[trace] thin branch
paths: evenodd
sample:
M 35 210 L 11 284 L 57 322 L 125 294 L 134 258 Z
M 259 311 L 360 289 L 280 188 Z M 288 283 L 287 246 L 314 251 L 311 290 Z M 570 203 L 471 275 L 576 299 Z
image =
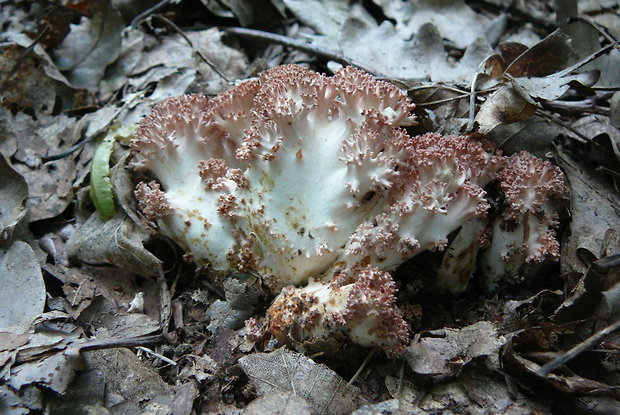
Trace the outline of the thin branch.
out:
M 159 9 L 164 6 L 172 0 L 160 0 L 159 2 L 135 16 L 130 23 L 131 27 L 135 28 L 144 20 Z
M 120 348 L 141 347 L 161 342 L 165 338 L 161 335 L 155 335 L 151 336 L 146 336 L 130 338 L 113 338 L 89 341 L 72 345 L 71 348 L 80 352 L 116 348 Z
M 33 41 L 23 52 L 17 60 L 11 69 L 6 75 L 4 79 L 0 85 L 0 92 L 3 91 L 8 83 L 12 78 L 29 55 L 34 49 L 40 40 L 50 27 L 48 23 L 41 32 Z
M 620 320 L 617 321 L 599 331 L 584 341 L 578 344 L 565 353 L 559 356 L 539 369 L 537 373 L 541 376 L 547 376 L 556 369 L 574 358 L 584 351 L 590 348 L 601 341 L 602 339 L 620 328 Z
M 566 129 L 585 141 L 585 142 L 589 142 L 590 138 L 581 133 L 571 126 L 562 121 L 556 117 L 552 115 L 548 114 L 541 110 L 536 110 L 535 113 L 536 114 L 543 117 L 556 124 Z
M 562 112 L 570 114 L 587 113 L 606 115 L 609 116 L 611 112 L 610 108 L 597 106 L 590 100 L 585 101 L 572 102 L 570 101 L 543 101 L 542 103 L 543 107 L 559 112 Z
M 480 72 L 477 71 L 474 76 L 470 87 L 469 112 L 468 122 L 465 132 L 469 132 L 473 131 L 475 120 L 475 113 L 476 91 L 476 85 Z
M 136 348 L 142 351 L 155 357 L 173 366 L 177 366 L 177 363 L 173 360 L 150 349 L 146 347 L 140 346 Z
M 359 376 L 362 372 L 364 368 L 365 368 L 377 349 L 373 348 L 368 354 L 356 372 L 347 384 L 349 386 L 353 384 L 353 383 Z
M 308 42 L 296 39 L 286 36 L 258 30 L 235 27 L 222 27 L 220 30 L 243 37 L 260 40 L 281 45 L 319 56 L 339 63 L 345 65 L 355 66 L 363 70 L 376 76 L 384 76 L 378 73 L 374 69 L 368 68 L 343 56 L 312 45 Z
M 216 66 L 216 65 L 206 58 L 199 50 L 194 47 L 193 43 L 177 25 L 173 22 L 167 18 L 162 15 L 157 14 L 153 16 L 155 18 L 159 20 L 163 23 L 168 25 L 180 35 L 188 44 L 202 61 L 206 64 L 219 76 L 229 85 L 233 85 L 233 82 L 228 79 Z
M 449 98 L 433 101 L 424 102 L 420 103 L 416 103 L 416 107 L 421 107 L 439 104 L 447 103 L 465 98 L 471 95 L 469 93 L 465 93 L 460 95 Z

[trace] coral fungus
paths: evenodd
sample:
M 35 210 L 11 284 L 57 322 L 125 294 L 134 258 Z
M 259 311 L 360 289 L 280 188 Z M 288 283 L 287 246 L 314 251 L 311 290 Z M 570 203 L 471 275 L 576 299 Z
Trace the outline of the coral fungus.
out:
M 519 246 L 525 261 L 557 256 L 557 244 L 549 227 L 554 223 L 548 192 L 536 198 L 540 177 L 554 168 L 539 160 L 531 167 L 526 156 L 514 159 L 522 164 L 507 167 L 505 158 L 488 152 L 482 142 L 462 136 L 423 135 L 411 138 L 403 128 L 415 124 L 412 105 L 400 89 L 349 66 L 328 77 L 292 64 L 271 69 L 214 98 L 193 94 L 163 101 L 143 120 L 132 144 L 136 166 L 149 171 L 158 182 L 140 183 L 135 192 L 145 217 L 157 222 L 162 232 L 182 245 L 198 265 L 208 265 L 218 270 L 250 270 L 260 275 L 278 297 L 268 311 L 268 330 L 277 340 L 321 338 L 340 332 L 358 344 L 379 346 L 394 354 L 407 341 L 407 327 L 395 305 L 396 286 L 388 271 L 424 250 L 444 250 L 450 234 L 464 225 L 483 222 L 489 205 L 483 187 L 498 178 L 506 195 L 508 219 L 528 227 L 526 248 Z M 514 246 L 524 232 L 516 228 L 493 244 Z M 480 237 L 479 232 L 470 236 L 469 243 Z

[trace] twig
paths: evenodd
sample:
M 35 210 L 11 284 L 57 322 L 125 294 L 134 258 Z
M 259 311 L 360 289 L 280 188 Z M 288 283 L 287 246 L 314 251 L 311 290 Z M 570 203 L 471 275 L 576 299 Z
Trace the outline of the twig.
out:
M 611 43 L 615 43 L 619 40 L 616 39 L 604 30 L 603 29 L 599 24 L 593 21 L 590 17 L 581 15 L 573 18 L 572 17 L 571 21 L 582 21 L 588 24 L 594 28 L 596 30 Z
M 47 31 L 50 28 L 48 23 L 41 32 L 33 41 L 23 52 L 19 58 L 18 58 L 13 67 L 6 75 L 4 79 L 0 85 L 0 92 L 4 90 L 5 87 L 8 82 L 15 74 L 28 56 L 34 49 L 39 42 L 42 37 Z
M 261 40 L 286 46 L 325 58 L 339 63 L 345 65 L 350 65 L 355 66 L 367 72 L 379 77 L 384 75 L 377 73 L 375 69 L 368 68 L 343 56 L 326 50 L 312 45 L 306 42 L 286 36 L 258 30 L 235 27 L 222 27 L 220 30 L 243 37 Z
M 570 101 L 543 101 L 542 104 L 545 107 L 551 109 L 555 111 L 560 111 L 572 114 L 577 113 L 589 113 L 605 115 L 609 116 L 611 112 L 610 108 L 602 107 L 593 104 L 589 99 L 585 101 L 572 102 Z
M 171 1 L 169 0 L 160 0 L 159 2 L 147 9 L 140 13 L 132 19 L 131 23 L 131 27 L 136 28 L 141 22 L 147 18 L 156 11 Z
M 475 120 L 475 113 L 476 91 L 476 85 L 480 72 L 477 71 L 474 76 L 470 88 L 469 113 L 468 121 L 465 132 L 469 132 L 473 131 Z
M 368 353 L 368 354 L 356 372 L 347 384 L 349 386 L 353 384 L 353 383 L 362 372 L 376 351 L 378 349 L 374 348 Z
M 416 104 L 416 107 L 421 107 L 439 104 L 451 102 L 457 100 L 468 97 L 471 94 L 467 93 L 465 93 L 460 95 L 449 98 L 441 99 L 442 100 L 431 101 L 419 103 Z
M 620 320 L 617 321 L 599 331 L 581 343 L 575 346 L 565 353 L 546 364 L 537 371 L 538 375 L 546 377 L 547 376 L 556 369 L 574 358 L 584 351 L 601 341 L 603 338 L 617 330 L 620 329 Z
M 159 343 L 165 338 L 161 335 L 155 335 L 151 336 L 147 336 L 121 339 L 115 338 L 96 340 L 75 344 L 70 347 L 80 352 L 96 350 L 127 347 L 142 347 L 146 345 Z
M 177 366 L 177 363 L 173 360 L 154 351 L 146 347 L 140 346 L 136 348 L 159 359 L 173 366 Z
M 173 22 L 167 18 L 160 14 L 152 16 L 155 18 L 168 25 L 176 31 L 188 44 L 202 61 L 206 64 L 219 76 L 228 84 L 231 85 L 233 84 L 220 70 L 197 49 L 194 47 L 193 43 L 177 25 Z
M 407 91 L 410 92 L 420 90 L 436 88 L 437 89 L 443 89 L 451 91 L 460 94 L 468 93 L 469 92 L 465 89 L 459 89 L 459 88 L 447 85 L 439 84 L 431 84 L 427 85 L 421 85 L 413 87 L 408 88 Z
M 560 120 L 556 117 L 552 115 L 548 114 L 541 110 L 536 110 L 535 113 L 536 114 L 543 117 L 556 124 L 570 131 L 586 142 L 590 142 L 590 138 L 586 136 L 569 125 Z

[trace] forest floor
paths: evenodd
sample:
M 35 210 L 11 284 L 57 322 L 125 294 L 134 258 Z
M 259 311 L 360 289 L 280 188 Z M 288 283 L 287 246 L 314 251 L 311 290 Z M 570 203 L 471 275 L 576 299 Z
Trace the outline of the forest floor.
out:
M 620 414 L 620 38 L 620 8 L 617 1 L 421 0 L 296 0 L 40 1 L 0 0 L 0 414 L 357 414 Z M 558 261 L 525 268 L 490 291 L 480 270 L 458 294 L 441 294 L 434 285 L 430 266 L 442 261 L 442 252 L 424 253 L 403 264 L 393 275 L 401 288 L 398 303 L 411 327 L 411 341 L 399 356 L 389 359 L 382 351 L 343 343 L 336 354 L 246 338 L 245 319 L 263 316 L 273 298 L 255 275 L 219 274 L 183 261 L 183 251 L 146 222 L 132 194 L 137 179 L 128 167 L 130 131 L 163 99 L 190 93 L 215 95 L 269 68 L 293 62 L 330 75 L 343 65 L 354 65 L 407 91 L 418 122 L 408 133 L 469 134 L 484 138 L 505 155 L 526 150 L 561 167 L 571 194 L 559 211 L 557 235 L 562 251 Z

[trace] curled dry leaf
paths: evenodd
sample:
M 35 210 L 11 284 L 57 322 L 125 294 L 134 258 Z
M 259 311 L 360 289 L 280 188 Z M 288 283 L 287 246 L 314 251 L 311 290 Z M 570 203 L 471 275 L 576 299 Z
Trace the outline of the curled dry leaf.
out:
M 139 227 L 131 220 L 120 212 L 105 223 L 96 211 L 85 223 L 80 226 L 68 241 L 66 249 L 70 258 L 74 258 L 84 262 L 97 264 L 106 263 L 115 265 L 129 272 L 143 276 L 160 275 L 162 271 L 161 266 L 161 261 L 143 247 L 143 242 L 148 236 L 144 230 Z
M 593 71 L 577 73 L 576 71 L 590 61 L 592 56 L 576 63 L 577 56 L 572 48 L 569 36 L 559 30 L 557 30 L 530 48 L 526 48 L 518 43 L 503 44 L 499 46 L 500 54 L 491 56 L 485 62 L 485 66 L 481 72 L 478 86 L 490 87 L 499 81 L 501 87 L 490 96 L 482 105 L 475 119 L 479 123 L 481 133 L 486 134 L 499 125 L 528 120 L 533 115 L 537 105 L 534 99 L 549 101 L 557 100 L 570 89 L 571 83 L 576 83 L 591 87 L 599 79 L 600 71 Z
M 534 113 L 536 109 L 536 104 L 530 97 L 521 93 L 511 85 L 507 85 L 502 87 L 492 94 L 484 103 L 477 114 L 475 120 L 479 126 L 479 132 L 485 134 L 489 132 L 498 125 L 504 124 L 508 124 L 529 119 Z

